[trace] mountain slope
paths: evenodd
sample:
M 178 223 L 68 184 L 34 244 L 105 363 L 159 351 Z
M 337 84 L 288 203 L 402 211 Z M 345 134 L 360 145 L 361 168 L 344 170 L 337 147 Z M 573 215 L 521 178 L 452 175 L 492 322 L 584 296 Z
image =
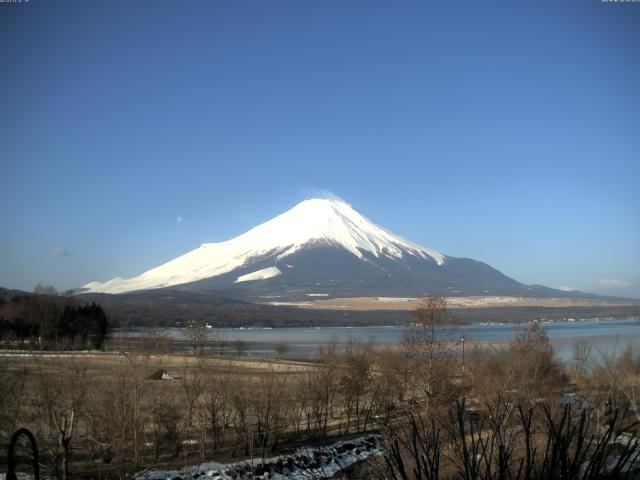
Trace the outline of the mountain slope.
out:
M 167 288 L 204 293 L 218 294 L 255 301 L 287 301 L 319 296 L 327 297 L 374 296 L 421 296 L 428 293 L 441 293 L 449 295 L 569 296 L 564 292 L 544 287 L 524 285 L 484 263 L 469 259 L 450 257 L 411 242 L 370 221 L 343 201 L 331 199 L 312 199 L 300 203 L 290 210 L 226 242 L 204 244 L 188 253 L 135 277 L 127 279 L 117 278 L 104 283 L 92 282 L 82 288 L 85 293 L 122 293 Z
M 271 257 L 281 260 L 309 246 L 328 245 L 340 247 L 359 259 L 366 261 L 365 255 L 372 255 L 377 258 L 386 257 L 399 259 L 406 255 L 427 259 L 439 265 L 444 263 L 445 257 L 436 251 L 416 245 L 371 222 L 342 201 L 325 199 L 311 199 L 303 202 L 281 215 L 248 231 L 244 234 L 225 242 L 204 244 L 182 256 L 131 279 L 116 278 L 103 283 L 93 282 L 83 286 L 85 292 L 121 293 L 152 288 L 160 288 L 178 285 L 218 276 L 252 264 L 264 258 Z
M 262 301 L 287 301 L 302 300 L 317 297 L 396 296 L 418 297 L 430 293 L 441 293 L 449 295 L 505 295 L 538 296 L 537 288 L 526 286 L 504 275 L 486 264 L 472 260 L 448 257 L 443 265 L 418 257 L 408 255 L 399 259 L 364 254 L 361 260 L 343 249 L 328 245 L 315 244 L 295 253 L 281 260 L 270 256 L 257 260 L 250 265 L 216 277 L 174 287 L 181 290 L 202 292 L 223 292 L 226 296 Z M 254 281 L 237 281 L 275 267 L 280 273 L 266 280 Z

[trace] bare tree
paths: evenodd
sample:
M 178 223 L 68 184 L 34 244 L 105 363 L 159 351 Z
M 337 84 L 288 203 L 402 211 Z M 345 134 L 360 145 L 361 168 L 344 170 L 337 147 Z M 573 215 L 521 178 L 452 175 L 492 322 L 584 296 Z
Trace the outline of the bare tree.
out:
M 454 338 L 455 326 L 452 317 L 448 314 L 445 296 L 433 295 L 423 298 L 412 313 L 412 323 L 406 331 L 403 340 L 404 347 L 406 354 L 412 361 L 413 376 L 419 383 L 418 387 L 422 390 L 427 405 L 450 393 L 452 375 L 451 366 L 455 358 L 454 345 Z
M 190 431 L 193 427 L 194 415 L 195 408 L 198 401 L 205 390 L 204 364 L 200 361 L 197 362 L 188 366 L 180 379 L 186 411 L 185 420 L 186 418 L 186 429 Z
M 236 351 L 238 356 L 241 356 L 244 352 L 248 351 L 249 347 L 248 345 L 245 341 L 238 339 L 236 339 L 233 343 L 233 347 L 235 351 Z
M 339 389 L 344 413 L 346 418 L 345 433 L 348 433 L 353 423 L 355 423 L 356 432 L 360 430 L 361 421 L 370 410 L 364 410 L 365 398 L 369 390 L 372 372 L 371 367 L 371 357 L 372 345 L 369 343 L 364 343 L 354 340 L 350 340 L 341 353 L 340 358 L 341 367 L 340 372 Z
M 600 359 L 595 366 L 595 372 L 596 382 L 605 397 L 604 402 L 611 406 L 624 406 L 630 409 L 639 423 L 640 421 L 640 350 L 635 344 L 630 344 L 617 356 L 615 351 L 609 354 L 601 352 Z
M 426 418 L 418 412 L 408 412 L 407 421 L 395 425 L 386 432 L 384 446 L 386 469 L 379 477 L 401 480 L 444 479 L 484 480 L 495 479 L 532 480 L 552 480 L 637 478 L 640 473 L 640 441 L 623 439 L 619 434 L 623 417 L 616 412 L 603 430 L 593 424 L 594 410 L 568 405 L 556 410 L 545 403 L 534 406 L 516 405 L 499 398 L 492 409 L 471 414 L 463 399 L 447 409 L 446 414 L 436 418 Z M 514 415 L 505 414 L 511 418 L 505 430 L 503 423 L 505 412 L 516 411 Z
M 71 448 L 71 442 L 74 437 L 77 425 L 86 397 L 86 370 L 78 366 L 74 367 L 72 371 L 64 375 L 59 375 L 41 364 L 38 370 L 38 395 L 39 401 L 37 405 L 40 417 L 46 419 L 49 435 L 53 437 L 53 447 L 52 451 L 56 467 L 56 475 L 59 480 L 67 480 Z
M 230 397 L 233 386 L 232 383 L 232 374 L 229 368 L 220 373 L 209 373 L 206 378 L 205 387 L 202 398 L 203 409 L 206 413 L 212 439 L 212 448 L 214 455 L 218 451 L 222 444 L 222 439 L 226 429 L 230 423 L 232 414 Z
M 288 352 L 289 348 L 286 344 L 280 343 L 275 346 L 275 351 L 278 356 L 281 357 L 283 356 Z
M 588 371 L 589 365 L 592 359 L 592 348 L 590 343 L 586 340 L 580 340 L 575 345 L 574 349 L 573 362 L 572 366 L 576 381 L 581 384 L 583 383 L 589 372 Z
M 309 383 L 309 389 L 312 407 L 312 417 L 315 423 L 315 428 L 319 428 L 326 437 L 328 424 L 334 415 L 334 404 L 340 380 L 339 376 L 340 360 L 338 347 L 336 342 L 332 341 L 327 345 L 320 347 L 318 354 L 318 359 L 321 366 L 305 378 Z
M 177 457 L 180 452 L 180 427 L 181 417 L 177 403 L 170 398 L 154 396 L 150 408 L 150 421 L 152 429 L 155 462 L 159 460 L 163 451 L 165 451 L 170 455 Z
M 523 398 L 534 400 L 545 397 L 550 389 L 556 388 L 565 383 L 566 379 L 560 366 L 556 360 L 546 330 L 535 320 L 526 328 L 517 334 L 511 345 L 510 352 L 515 365 L 515 377 L 517 382 L 516 386 Z
M 200 322 L 194 321 L 190 323 L 188 333 L 189 331 L 189 336 L 193 353 L 199 356 L 203 355 L 205 346 L 206 344 L 207 332 L 205 324 L 207 322 Z
M 254 430 L 257 447 L 261 449 L 261 454 L 263 461 L 266 457 L 267 452 L 271 450 L 278 441 L 286 426 L 288 411 L 288 403 L 285 396 L 288 392 L 288 381 L 286 376 L 270 373 L 261 375 L 258 380 L 256 387 L 256 394 L 252 397 L 254 401 L 253 409 L 255 413 L 255 426 Z
M 217 331 L 213 332 L 212 340 L 217 347 L 218 351 L 218 355 L 224 356 L 225 349 L 228 343 L 228 338 L 224 333 Z
M 375 364 L 378 369 L 372 377 L 371 394 L 371 398 L 372 406 L 375 410 L 376 418 L 385 424 L 390 420 L 391 416 L 397 408 L 405 399 L 410 381 L 409 363 L 405 353 L 395 348 L 387 348 L 376 351 L 377 360 Z
M 475 397 L 482 400 L 487 405 L 494 401 L 499 397 L 505 398 L 514 404 L 519 403 L 527 404 L 542 401 L 553 392 L 559 390 L 566 382 L 567 378 L 561 365 L 556 359 L 545 330 L 535 321 L 521 329 L 510 342 L 502 345 L 483 348 L 477 348 L 472 351 L 469 366 L 471 373 L 469 380 Z
M 104 376 L 91 392 L 90 399 L 90 433 L 95 443 L 96 449 L 100 451 L 105 463 L 114 463 L 125 469 L 132 463 L 134 467 L 144 464 L 145 454 L 145 429 L 153 404 L 149 399 L 152 392 L 146 379 L 152 367 L 153 359 L 152 354 L 144 355 L 129 352 L 118 358 L 118 362 L 108 376 Z M 124 476 L 130 472 L 124 470 L 119 473 Z
M 5 367 L 0 369 L 0 392 L 4 392 L 0 397 L 0 442 L 6 444 L 17 427 L 19 423 L 23 418 L 24 406 L 25 381 L 27 374 L 27 369 L 23 367 L 13 369 Z

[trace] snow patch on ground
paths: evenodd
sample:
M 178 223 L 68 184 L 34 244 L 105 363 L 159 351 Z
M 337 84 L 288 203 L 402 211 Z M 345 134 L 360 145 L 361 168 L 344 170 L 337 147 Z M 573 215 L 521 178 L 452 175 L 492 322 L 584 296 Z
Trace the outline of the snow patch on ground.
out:
M 416 298 L 410 297 L 376 297 L 376 300 L 380 302 L 388 303 L 393 302 L 407 302 L 416 300 Z
M 283 480 L 287 479 L 304 480 L 331 478 L 337 474 L 373 456 L 381 456 L 382 452 L 379 435 L 369 435 L 350 440 L 339 441 L 329 446 L 320 448 L 312 447 L 298 449 L 294 454 L 270 458 L 263 461 L 259 459 L 254 459 L 253 464 L 247 461 L 230 464 L 224 464 L 212 462 L 182 468 L 178 470 L 150 470 L 138 473 L 133 479 L 138 480 L 169 480 L 177 478 L 185 479 L 189 478 L 203 480 L 243 480 L 256 479 Z
M 502 304 L 517 303 L 523 301 L 523 297 L 501 296 L 486 296 L 482 297 L 448 297 L 447 300 L 448 304 L 459 306 L 479 306 L 497 304 Z

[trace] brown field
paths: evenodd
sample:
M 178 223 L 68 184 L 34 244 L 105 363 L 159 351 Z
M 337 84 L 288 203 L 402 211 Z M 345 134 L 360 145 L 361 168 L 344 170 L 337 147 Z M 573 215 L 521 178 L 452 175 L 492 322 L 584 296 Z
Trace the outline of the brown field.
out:
M 497 296 L 470 296 L 466 297 L 447 297 L 447 308 L 485 308 L 508 307 L 591 307 L 636 305 L 638 301 L 620 299 L 610 300 L 590 298 L 544 298 Z M 416 298 L 376 297 L 352 297 L 350 298 L 322 299 L 294 302 L 269 302 L 268 304 L 286 305 L 309 309 L 363 311 L 388 310 L 392 311 L 405 310 L 413 310 L 422 299 Z
M 9 395 L 0 404 L 0 447 L 5 451 L 10 434 L 20 427 L 28 427 L 37 437 L 42 460 L 50 473 L 60 452 L 56 444 L 56 415 L 66 416 L 71 411 L 76 412 L 76 425 L 73 432 L 72 470 L 81 477 L 105 476 L 121 478 L 123 469 L 128 475 L 152 462 L 155 466 L 200 462 L 204 451 L 200 422 L 206 423 L 208 408 L 204 398 L 226 399 L 230 402 L 243 398 L 253 389 L 267 388 L 271 394 L 276 395 L 275 387 L 283 388 L 277 395 L 278 401 L 305 377 L 320 368 L 317 364 L 278 360 L 234 359 L 188 355 L 131 353 L 124 355 L 109 353 L 34 352 L 30 354 L 5 352 L 0 357 L 0 383 Z M 127 452 L 138 446 L 125 434 L 120 440 L 128 445 L 122 452 L 115 446 L 106 446 L 104 438 L 96 437 L 91 425 L 98 421 L 98 433 L 130 429 L 133 421 L 139 422 L 139 428 L 148 445 L 156 441 L 158 435 L 164 436 L 162 454 L 155 453 L 151 447 L 142 447 L 141 459 L 133 463 Z M 234 443 L 240 443 L 243 434 L 227 428 L 225 444 L 219 432 L 220 443 L 214 454 L 208 437 L 207 453 L 218 460 L 230 461 L 244 458 L 246 452 L 238 450 Z M 176 414 L 173 426 L 152 416 L 158 408 L 166 409 L 168 418 Z M 169 380 L 152 379 L 152 374 L 162 369 L 174 378 Z M 173 440 L 166 441 L 167 428 L 176 428 Z M 197 439 L 197 444 L 179 444 L 184 439 Z M 113 455 L 114 461 L 102 462 L 102 455 Z M 132 394 L 139 398 L 139 408 L 132 404 Z M 190 398 L 193 402 L 188 421 L 186 417 Z M 225 383 L 216 394 L 218 382 Z M 262 399 L 257 395 L 252 401 L 258 402 Z
M 277 373 L 295 374 L 307 372 L 317 367 L 313 363 L 279 360 L 222 358 L 208 357 L 204 359 L 191 355 L 164 354 L 150 356 L 145 358 L 142 375 L 145 377 L 162 368 L 177 378 L 179 378 L 196 366 L 204 365 L 209 373 L 218 373 L 232 371 L 234 375 L 255 375 Z M 0 356 L 0 363 L 5 372 L 21 372 L 28 381 L 36 381 L 36 374 L 43 373 L 47 374 L 69 372 L 80 366 L 89 379 L 93 379 L 108 376 L 123 367 L 127 367 L 128 358 L 123 355 L 104 353 L 87 354 L 49 353 L 41 354 L 35 353 L 28 355 L 7 353 Z

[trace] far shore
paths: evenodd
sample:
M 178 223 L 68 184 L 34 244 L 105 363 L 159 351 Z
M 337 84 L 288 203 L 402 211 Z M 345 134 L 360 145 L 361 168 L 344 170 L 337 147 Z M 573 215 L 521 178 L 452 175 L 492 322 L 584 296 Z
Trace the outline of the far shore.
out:
M 620 299 L 567 297 L 549 298 L 510 296 L 450 296 L 446 298 L 448 307 L 454 309 L 517 307 L 544 307 L 549 308 L 580 307 L 624 306 L 640 305 L 640 300 L 630 299 Z M 307 300 L 301 301 L 278 301 L 260 302 L 266 305 L 281 306 L 290 306 L 308 309 L 356 311 L 391 310 L 413 310 L 420 303 L 421 299 L 417 297 L 356 297 L 334 298 L 318 298 L 314 295 Z

